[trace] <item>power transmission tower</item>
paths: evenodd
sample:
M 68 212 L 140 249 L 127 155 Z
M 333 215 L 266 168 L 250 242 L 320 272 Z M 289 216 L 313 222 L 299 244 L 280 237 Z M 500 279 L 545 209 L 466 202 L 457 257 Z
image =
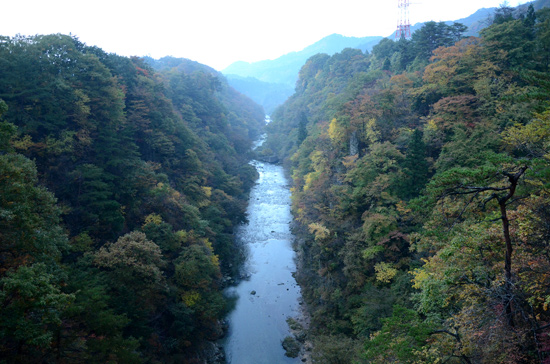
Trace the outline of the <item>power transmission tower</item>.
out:
M 396 33 L 395 37 L 397 41 L 403 37 L 403 38 L 407 39 L 411 37 L 411 33 L 409 15 L 409 4 L 410 6 L 409 0 L 398 0 L 399 15 L 398 20 Z

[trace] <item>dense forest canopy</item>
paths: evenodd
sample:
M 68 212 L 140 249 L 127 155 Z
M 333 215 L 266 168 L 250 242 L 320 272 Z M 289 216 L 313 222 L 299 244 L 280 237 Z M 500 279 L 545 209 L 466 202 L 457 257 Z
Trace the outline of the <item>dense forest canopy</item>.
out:
M 550 141 L 550 8 L 535 11 L 532 5 L 519 13 L 503 5 L 478 37 L 464 37 L 464 25 L 428 22 L 409 39 L 384 39 L 368 54 L 350 48 L 332 56 L 321 54 L 311 57 L 302 68 L 295 94 L 273 113 L 263 153 L 283 160 L 293 180 L 293 212 L 298 223 L 300 267 L 298 279 L 312 316 L 312 334 L 315 339 L 313 358 L 323 363 L 550 363 L 550 317 L 547 310 L 550 303 L 549 209 Z
M 157 70 L 143 59 L 121 57 L 84 44 L 75 37 L 55 35 L 0 37 L 0 321 L 0 362 L 42 363 L 190 363 L 205 353 L 201 345 L 220 336 L 220 322 L 229 306 L 221 292 L 226 278 L 234 274 L 243 255 L 233 243 L 233 226 L 244 221 L 247 194 L 257 174 L 246 158 L 252 142 L 263 131 L 264 115 L 263 109 L 229 87 L 221 75 L 182 59 L 170 59 L 170 65 Z

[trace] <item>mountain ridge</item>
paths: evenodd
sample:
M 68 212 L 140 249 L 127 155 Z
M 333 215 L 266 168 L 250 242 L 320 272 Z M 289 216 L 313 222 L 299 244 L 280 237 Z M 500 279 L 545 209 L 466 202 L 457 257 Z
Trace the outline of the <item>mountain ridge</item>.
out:
M 311 56 L 321 53 L 332 55 L 346 48 L 356 48 L 364 52 L 369 51 L 383 38 L 395 39 L 395 31 L 387 37 L 377 36 L 349 37 L 334 33 L 323 38 L 299 51 L 290 52 L 272 60 L 265 60 L 254 62 L 238 61 L 233 63 L 221 71 L 233 88 L 247 96 L 263 106 L 267 114 L 271 113 L 278 104 L 278 100 L 285 100 L 292 95 L 301 68 Z M 481 30 L 490 24 L 491 17 L 497 8 L 493 7 L 490 8 L 481 8 L 469 16 L 462 19 L 442 21 L 449 25 L 456 22 L 461 23 L 469 28 L 464 36 L 477 36 Z M 537 0 L 514 7 L 515 11 L 522 11 L 531 4 L 538 10 L 544 7 L 550 6 L 550 0 Z M 420 22 L 411 26 L 411 33 L 419 29 L 427 22 Z M 273 96 L 276 100 L 266 101 L 266 94 Z M 270 88 L 269 92 L 264 90 L 257 93 L 263 87 Z
M 291 52 L 272 60 L 265 60 L 251 63 L 243 61 L 237 61 L 221 71 L 233 88 L 247 96 L 264 107 L 267 114 L 271 114 L 274 109 L 294 93 L 294 89 L 300 69 L 311 56 L 320 53 L 335 54 L 345 48 L 357 48 L 363 51 L 370 50 L 384 37 L 379 36 L 357 37 L 348 37 L 334 33 L 325 37 L 300 51 Z
M 325 37 L 300 51 L 290 52 L 272 60 L 265 60 L 254 62 L 237 61 L 220 72 L 225 75 L 237 75 L 243 77 L 253 77 L 263 82 L 287 84 L 293 87 L 296 81 L 299 70 L 308 58 L 319 53 L 326 53 L 330 55 L 338 52 L 347 47 L 369 50 L 384 37 L 378 36 L 356 37 L 348 37 L 335 33 Z

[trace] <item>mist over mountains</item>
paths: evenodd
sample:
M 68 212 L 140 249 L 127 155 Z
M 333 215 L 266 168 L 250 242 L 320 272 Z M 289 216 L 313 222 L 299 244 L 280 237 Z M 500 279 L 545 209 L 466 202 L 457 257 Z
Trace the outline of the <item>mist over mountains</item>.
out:
M 359 38 L 355 37 L 348 37 L 338 34 L 332 34 L 298 52 L 292 52 L 273 60 L 267 60 L 250 63 L 242 61 L 235 62 L 222 71 L 232 87 L 246 95 L 263 106 L 267 114 L 271 113 L 275 107 L 284 102 L 288 97 L 294 93 L 294 88 L 300 69 L 311 56 L 321 53 L 332 55 L 346 48 L 356 48 L 365 51 L 369 51 L 384 37 L 378 36 L 372 36 Z
M 251 63 L 242 61 L 235 62 L 221 71 L 231 86 L 264 107 L 266 113 L 271 114 L 277 106 L 281 104 L 294 93 L 295 85 L 300 69 L 311 56 L 321 53 L 332 55 L 341 51 L 346 48 L 353 48 L 369 52 L 384 36 L 348 37 L 338 34 L 332 34 L 305 48 L 301 51 L 289 53 L 273 60 L 265 60 Z M 468 30 L 464 35 L 469 36 L 477 36 L 481 30 L 490 24 L 490 19 L 496 8 L 481 8 L 471 15 L 465 18 L 444 22 L 450 25 L 455 22 L 461 23 L 467 26 Z M 540 0 L 532 2 L 536 11 L 550 5 L 550 0 Z M 417 23 L 411 26 L 411 33 L 419 29 L 426 23 Z M 527 7 L 531 3 L 527 3 L 517 7 L 517 12 Z M 386 38 L 395 39 L 395 32 Z
M 308 58 L 319 53 L 326 53 L 330 55 L 339 52 L 345 48 L 357 48 L 363 50 L 371 50 L 383 37 L 379 36 L 375 36 L 359 38 L 353 37 L 348 37 L 338 34 L 332 34 L 298 52 L 292 52 L 282 56 L 274 60 L 267 60 L 250 63 L 242 61 L 236 62 L 232 64 L 221 72 L 226 75 L 238 75 L 244 77 L 253 77 L 261 81 L 271 83 L 286 84 L 293 87 L 297 79 L 299 69 L 303 66 Z

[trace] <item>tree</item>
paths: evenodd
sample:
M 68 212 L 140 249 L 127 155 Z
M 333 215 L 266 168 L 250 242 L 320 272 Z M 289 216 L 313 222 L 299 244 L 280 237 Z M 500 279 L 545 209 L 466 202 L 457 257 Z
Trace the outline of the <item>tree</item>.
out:
M 12 147 L 10 143 L 11 139 L 15 136 L 16 132 L 16 128 L 13 124 L 3 121 L 1 117 L 8 109 L 7 104 L 0 98 L 0 151 L 6 152 L 7 151 L 12 151 Z
M 436 22 L 431 21 L 424 24 L 422 28 L 414 32 L 412 36 L 412 41 L 418 57 L 423 61 L 428 61 L 433 51 L 439 47 L 447 47 L 452 45 L 461 39 L 462 39 L 462 35 L 467 29 L 463 24 L 455 23 L 451 26 L 448 25 L 443 22 L 436 23 Z
M 424 187 L 428 181 L 429 166 L 426 157 L 426 147 L 422 139 L 422 133 L 419 129 L 415 129 L 412 134 L 408 146 L 408 148 L 402 163 L 404 176 L 402 189 L 400 190 L 400 194 L 407 198 L 413 198 L 417 196 Z
M 155 286 L 162 284 L 163 278 L 161 269 L 164 264 L 160 248 L 154 242 L 147 240 L 144 233 L 134 231 L 119 238 L 116 243 L 103 246 L 94 256 L 94 263 L 99 267 L 114 272 L 118 279 L 127 283 L 136 283 Z M 147 292 L 140 291 L 140 295 L 148 296 Z
M 386 363 L 391 362 L 408 363 L 431 362 L 430 353 L 424 348 L 428 346 L 429 338 L 436 326 L 432 323 L 422 320 L 416 311 L 399 306 L 394 306 L 391 317 L 382 319 L 383 323 L 382 329 L 376 333 L 366 342 L 365 349 L 365 356 L 369 363 Z
M 72 177 L 71 196 L 74 200 L 76 196 L 75 209 L 69 217 L 72 226 L 75 232 L 88 231 L 95 236 L 102 238 L 111 238 L 119 234 L 123 226 L 124 218 L 121 212 L 121 205 L 114 197 L 115 186 L 113 182 L 114 176 L 106 171 L 102 168 L 92 164 L 83 164 L 69 175 Z
M 60 328 L 64 312 L 74 299 L 74 295 L 62 292 L 62 286 L 66 277 L 59 264 L 62 251 L 67 248 L 67 237 L 61 227 L 61 212 L 53 195 L 43 187 L 39 186 L 36 168 L 33 162 L 21 155 L 13 153 L 9 144 L 10 140 L 15 132 L 15 126 L 0 120 L 0 259 L 2 263 L 0 271 L 0 352 L 3 358 L 11 362 L 33 362 L 43 360 L 51 355 L 50 348 L 56 341 L 56 334 Z M 0 113 L 7 111 L 5 104 L 0 100 Z
M 515 68 L 530 69 L 534 68 L 535 57 L 533 57 L 533 52 L 536 46 L 535 41 L 535 29 L 533 25 L 520 20 L 516 20 L 512 19 L 501 22 L 484 29 L 480 32 L 487 49 L 493 56 L 505 68 Z
M 391 58 L 393 54 L 396 50 L 396 45 L 394 41 L 388 38 L 383 38 L 379 43 L 374 46 L 372 50 L 372 54 L 380 60 Z
M 0 278 L 0 323 L 0 350 L 3 358 L 9 362 L 36 362 L 52 357 L 51 348 L 57 340 L 57 334 L 62 324 L 62 318 L 64 313 L 75 298 L 74 294 L 62 293 L 60 279 L 54 275 L 52 268 L 43 263 L 37 263 L 18 267 L 16 270 L 12 269 Z
M 45 263 L 49 267 L 55 267 L 63 249 L 67 246 L 67 238 L 61 227 L 60 210 L 53 195 L 43 187 L 38 186 L 37 172 L 34 163 L 21 155 L 15 154 L 1 154 L 0 159 L 0 229 L 2 266 L 0 270 L 0 276 L 10 270 L 16 270 L 19 266 L 40 262 Z
M 484 207 L 494 200 L 498 205 L 502 227 L 502 233 L 505 247 L 504 272 L 504 289 L 505 295 L 503 301 L 509 326 L 514 326 L 514 319 L 512 313 L 512 307 L 514 294 L 512 290 L 513 283 L 512 270 L 512 261 L 513 247 L 510 229 L 510 222 L 508 210 L 509 204 L 513 203 L 520 180 L 524 175 L 528 168 L 526 164 L 514 164 L 510 159 L 497 156 L 487 156 L 488 161 L 496 157 L 496 164 L 488 165 L 479 170 L 453 169 L 441 175 L 438 181 L 444 181 L 444 185 L 438 185 L 436 189 L 443 189 L 437 199 L 441 200 L 459 198 L 470 196 L 463 209 L 478 199 Z M 462 211 L 454 218 L 461 219 Z M 439 183 L 435 182 L 430 187 L 434 187 Z
M 501 24 L 510 21 L 514 20 L 514 8 L 510 7 L 508 2 L 504 1 L 495 11 L 493 18 L 493 24 Z
M 165 278 L 162 271 L 165 265 L 160 248 L 153 242 L 147 239 L 145 233 L 135 231 L 120 237 L 114 244 L 107 244 L 98 250 L 94 255 L 93 264 L 106 272 L 114 279 L 111 287 L 116 304 L 123 312 L 133 311 L 137 312 L 154 310 L 159 301 L 158 297 L 165 289 Z

